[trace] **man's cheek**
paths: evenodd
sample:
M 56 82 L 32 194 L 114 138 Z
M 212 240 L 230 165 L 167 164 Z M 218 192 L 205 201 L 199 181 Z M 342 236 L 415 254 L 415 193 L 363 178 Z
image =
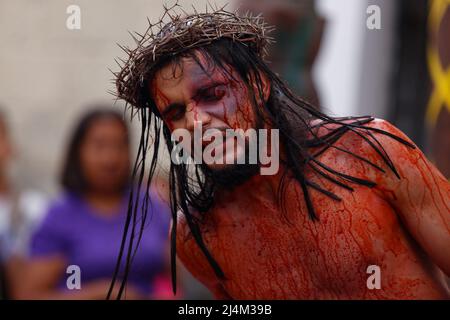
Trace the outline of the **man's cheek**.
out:
M 243 99 L 235 96 L 231 96 L 223 101 L 223 113 L 221 117 L 228 126 L 233 129 L 247 129 L 252 127 L 252 118 L 251 106 L 250 108 L 248 102 Z
M 235 105 L 235 112 L 234 110 L 235 120 L 234 118 L 235 123 L 233 127 L 236 129 L 240 128 L 246 130 L 250 128 L 253 128 L 255 123 L 254 114 L 251 102 L 248 95 L 248 91 L 243 84 L 239 84 L 233 91 L 234 93 L 232 96 L 234 107 Z
M 240 104 L 237 109 L 237 110 L 234 114 L 232 124 L 230 124 L 230 127 L 234 129 L 240 129 L 247 130 L 251 128 L 254 128 L 256 124 L 255 117 L 253 110 L 250 104 L 248 103 L 244 103 L 246 104 Z

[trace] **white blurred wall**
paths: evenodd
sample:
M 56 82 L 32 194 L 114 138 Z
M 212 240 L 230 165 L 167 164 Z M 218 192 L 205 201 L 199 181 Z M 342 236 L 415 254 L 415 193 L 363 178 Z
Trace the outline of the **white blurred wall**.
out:
M 387 117 L 389 87 L 391 83 L 392 57 L 395 47 L 394 43 L 395 21 L 395 0 L 316 0 L 316 10 L 327 19 L 327 23 L 321 49 L 313 71 L 318 88 L 324 110 L 331 114 L 342 116 L 371 114 L 380 117 Z M 366 11 L 370 5 L 377 5 L 381 10 L 381 30 L 369 30 L 366 25 L 366 21 L 369 16 Z
M 353 114 L 357 111 L 357 94 L 359 69 L 362 59 L 362 47 L 365 25 L 365 12 L 367 5 L 365 0 L 318 0 L 316 3 L 316 8 L 321 15 L 326 19 L 325 31 L 319 55 L 314 68 L 314 75 L 319 91 L 322 106 L 324 110 L 331 114 L 343 116 Z

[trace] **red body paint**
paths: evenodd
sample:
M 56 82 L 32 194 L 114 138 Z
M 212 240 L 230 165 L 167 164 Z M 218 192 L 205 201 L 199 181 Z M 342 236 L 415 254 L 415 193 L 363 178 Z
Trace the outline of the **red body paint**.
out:
M 398 180 L 391 172 L 382 173 L 348 154 L 331 148 L 320 155 L 319 161 L 336 170 L 352 176 L 368 179 L 378 184 L 374 189 L 355 184 L 353 193 L 307 171 L 309 178 L 342 198 L 341 203 L 311 189 L 311 197 L 320 220 L 316 222 L 309 219 L 301 187 L 292 179 L 284 199 L 288 216 L 283 215 L 275 197 L 279 176 L 256 176 L 235 189 L 217 192 L 215 207 L 206 214 L 201 229 L 206 245 L 223 270 L 227 279 L 219 281 L 194 241 L 182 216 L 179 217 L 177 244 L 178 255 L 189 271 L 215 293 L 217 298 L 254 299 L 372 299 L 447 298 L 448 293 L 437 269 L 432 262 L 439 263 L 450 273 L 450 262 L 444 253 L 450 245 L 450 188 L 448 183 L 417 149 L 413 150 L 383 135 L 375 134 L 394 162 L 402 178 Z M 255 117 L 243 83 L 236 83 L 217 72 L 212 75 L 213 79 L 226 83 L 227 91 L 219 101 L 207 102 L 191 98 L 194 90 L 206 78 L 192 62 L 185 62 L 183 76 L 178 79 L 157 78 L 151 89 L 160 110 L 174 102 L 187 106 L 183 117 L 176 120 L 164 119 L 171 130 L 178 128 L 193 129 L 193 120 L 201 120 L 205 129 L 222 127 L 247 129 L 255 127 Z M 354 133 L 346 133 L 336 144 L 377 164 L 388 170 L 374 150 Z M 371 265 L 378 265 L 381 270 L 381 290 L 368 290 L 366 269 Z M 369 124 L 402 136 L 398 130 L 381 120 Z M 322 128 L 318 135 L 328 132 Z
M 344 173 L 376 181 L 379 186 L 373 189 L 353 184 L 354 192 L 345 190 L 311 174 L 311 178 L 342 198 L 341 203 L 315 191 L 310 192 L 320 220 L 316 223 L 309 219 L 301 188 L 294 180 L 289 185 L 285 200 L 288 217 L 284 217 L 274 198 L 266 197 L 274 190 L 268 190 L 264 179 L 273 179 L 276 185 L 276 178 L 258 176 L 232 191 L 225 191 L 218 196 L 216 206 L 205 215 L 205 221 L 201 228 L 207 246 L 225 273 L 227 280 L 219 282 L 192 238 L 181 215 L 178 227 L 178 255 L 187 268 L 213 291 L 217 298 L 254 299 L 435 299 L 449 298 L 439 272 L 425 255 L 423 250 L 411 237 L 402 220 L 401 210 L 417 211 L 420 216 L 421 210 L 414 202 L 410 205 L 399 200 L 408 198 L 407 189 L 400 187 L 392 173 L 384 174 L 337 150 L 330 149 L 318 159 L 325 164 Z M 408 177 L 407 169 L 422 174 L 425 187 L 422 197 L 427 197 L 437 188 L 442 188 L 440 198 L 431 203 L 432 209 L 442 215 L 443 227 L 449 235 L 449 184 L 435 171 L 429 169 L 425 159 L 418 160 L 418 150 L 411 150 L 392 140 L 377 135 L 394 161 L 401 176 Z M 348 133 L 337 144 L 382 165 L 378 156 L 356 135 Z M 369 276 L 366 272 L 368 265 L 378 265 L 381 270 L 381 289 L 369 290 L 366 283 Z M 434 187 L 426 184 L 432 179 L 438 182 Z

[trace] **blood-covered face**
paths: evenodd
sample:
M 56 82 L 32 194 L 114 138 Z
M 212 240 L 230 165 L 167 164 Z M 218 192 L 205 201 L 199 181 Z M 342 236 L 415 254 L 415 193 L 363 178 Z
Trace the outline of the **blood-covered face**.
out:
M 182 59 L 180 63 L 167 65 L 157 72 L 153 81 L 150 85 L 151 94 L 155 100 L 158 109 L 164 121 L 172 132 L 177 129 L 187 129 L 194 137 L 194 129 L 201 124 L 203 133 L 209 129 L 220 129 L 224 134 L 226 129 L 241 129 L 245 131 L 250 128 L 257 129 L 257 121 L 252 105 L 247 86 L 233 69 L 229 68 L 226 72 L 208 61 L 201 53 L 196 54 L 201 66 L 193 59 L 188 57 Z M 233 152 L 233 158 L 246 150 L 237 150 L 237 144 L 234 151 L 224 149 L 226 153 Z M 207 164 L 211 169 L 220 169 L 225 164 Z M 204 147 L 213 140 L 208 139 L 202 142 Z

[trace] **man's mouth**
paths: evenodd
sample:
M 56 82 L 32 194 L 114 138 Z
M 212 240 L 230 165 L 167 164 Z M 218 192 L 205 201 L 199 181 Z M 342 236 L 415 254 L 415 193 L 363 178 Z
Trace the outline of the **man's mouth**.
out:
M 204 148 L 212 143 L 217 143 L 216 140 L 218 136 L 217 131 L 214 133 L 205 133 L 202 135 L 201 144 L 203 148 Z M 221 135 L 222 139 L 222 142 L 226 141 L 226 135 L 224 130 L 220 130 Z

